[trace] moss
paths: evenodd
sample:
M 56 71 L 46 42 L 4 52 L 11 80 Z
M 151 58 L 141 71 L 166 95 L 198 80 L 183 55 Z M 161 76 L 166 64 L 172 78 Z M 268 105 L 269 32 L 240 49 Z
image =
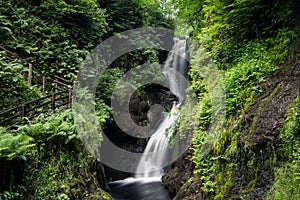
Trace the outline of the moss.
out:
M 257 180 L 255 179 L 251 181 L 250 181 L 244 190 L 244 191 L 248 191 L 246 192 L 250 191 L 250 190 L 255 188 Z
M 232 187 L 234 184 L 231 179 L 232 178 L 228 179 L 227 180 L 224 186 L 221 187 L 221 192 L 215 196 L 214 200 L 219 200 L 224 199 L 226 194 L 231 187 L 232 189 Z
M 254 116 L 253 117 L 249 130 L 249 132 L 245 137 L 243 142 L 246 144 L 246 147 L 249 147 L 253 145 L 251 141 L 248 139 L 253 138 L 253 135 L 257 133 L 257 128 L 260 122 L 260 120 L 262 117 L 261 115 L 263 111 L 264 110 L 269 107 L 274 97 L 280 90 L 280 84 L 278 84 L 268 97 L 266 99 L 264 103 L 257 108 L 256 109 L 256 115 Z
M 109 194 L 105 191 L 103 189 L 99 188 L 101 197 L 105 200 L 113 200 L 113 199 L 110 194 Z M 98 199 L 99 197 L 98 195 L 98 197 L 96 196 Z
M 256 130 L 256 128 L 258 123 L 259 115 L 256 115 L 253 119 L 251 125 L 249 133 L 252 134 L 254 134 Z
M 257 156 L 254 151 L 249 150 L 248 155 L 249 155 L 249 159 L 247 163 L 248 172 L 248 176 L 245 178 L 250 179 L 248 178 L 252 179 L 256 179 L 257 177 L 258 168 L 257 167 L 256 156 Z
M 238 146 L 238 137 L 240 136 L 241 132 L 237 131 L 233 133 L 232 134 L 231 139 L 231 143 L 229 147 L 227 148 L 226 152 L 226 156 L 229 157 L 233 157 L 237 154 Z
M 273 142 L 269 142 L 267 145 L 266 150 L 268 152 L 263 152 L 261 153 L 266 153 L 271 156 L 269 156 L 270 159 L 266 161 L 265 165 L 268 165 L 273 168 L 276 166 L 278 160 L 276 152 L 275 146 Z
M 246 100 L 244 104 L 244 109 L 246 112 L 255 101 L 257 95 L 251 94 Z
M 288 107 L 288 109 L 286 115 L 286 119 L 284 123 L 283 127 L 281 131 L 280 138 L 281 139 L 283 143 L 281 151 L 286 159 L 287 157 L 287 161 L 292 160 L 293 160 L 295 156 L 295 152 L 297 152 L 300 147 L 299 139 L 300 135 L 300 96 L 298 96 Z
M 215 196 L 214 200 L 223 200 L 224 199 L 224 195 L 223 194 L 219 194 Z
M 265 102 L 259 109 L 263 109 L 267 108 L 270 104 L 274 96 L 279 92 L 280 88 L 280 84 L 278 84 L 274 90 L 272 92 L 267 98 Z M 260 118 L 259 111 L 258 113 L 253 119 L 250 129 L 250 133 L 252 133 L 252 134 L 256 132 L 256 128 L 258 123 L 258 119 Z
M 280 88 L 280 84 L 279 83 L 268 97 L 265 103 L 264 102 L 264 107 L 268 107 L 270 104 L 274 96 L 279 92 Z
M 269 191 L 266 199 L 290 199 L 295 200 L 300 198 L 300 188 L 299 181 L 300 177 L 299 173 L 300 163 L 300 141 L 299 143 L 300 135 L 300 96 L 298 96 L 293 102 L 289 104 L 288 109 L 286 115 L 286 119 L 282 128 L 280 136 L 282 143 L 280 151 L 282 152 L 283 159 L 281 165 L 281 167 L 277 170 L 275 178 L 275 182 Z

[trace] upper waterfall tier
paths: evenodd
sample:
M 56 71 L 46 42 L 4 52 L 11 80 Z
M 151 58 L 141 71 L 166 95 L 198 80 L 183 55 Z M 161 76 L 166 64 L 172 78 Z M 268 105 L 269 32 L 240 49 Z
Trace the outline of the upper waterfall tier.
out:
M 186 95 L 185 91 L 187 87 L 186 74 L 188 65 L 187 56 L 187 43 L 185 39 L 175 39 L 175 43 L 172 50 L 169 54 L 165 64 L 163 68 L 163 73 L 168 83 L 171 92 L 177 96 L 179 100 L 179 103 L 174 103 L 173 107 L 170 113 L 165 118 L 158 127 L 149 140 L 142 157 L 140 161 L 136 170 L 136 177 L 161 177 L 163 173 L 163 169 L 166 168 L 165 163 L 171 163 L 168 161 L 172 159 L 171 149 L 169 147 L 169 141 L 172 134 L 172 128 L 179 115 L 179 108 L 180 104 L 184 101 Z

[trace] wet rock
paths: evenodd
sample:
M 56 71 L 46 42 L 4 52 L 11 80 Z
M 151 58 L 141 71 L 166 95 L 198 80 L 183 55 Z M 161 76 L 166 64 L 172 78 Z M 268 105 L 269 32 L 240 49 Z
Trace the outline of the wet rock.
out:
M 172 104 L 173 101 L 177 101 L 177 98 L 166 88 L 162 86 L 156 84 L 147 86 L 141 91 L 136 91 L 130 98 L 129 105 L 125 105 L 118 110 L 120 113 L 120 119 L 117 124 L 115 120 L 110 123 L 107 123 L 104 132 L 108 139 L 117 146 L 121 149 L 132 152 L 137 153 L 141 153 L 143 152 L 150 137 L 153 133 L 156 128 L 158 127 L 164 116 L 163 112 L 167 112 L 171 110 Z M 126 173 L 122 172 L 111 168 L 105 165 L 105 171 L 107 175 L 107 180 L 110 181 L 122 179 L 132 176 L 134 174 Z M 124 159 L 119 163 L 126 165 L 132 161 Z M 128 115 L 128 108 L 126 111 L 125 106 L 129 107 L 129 118 Z

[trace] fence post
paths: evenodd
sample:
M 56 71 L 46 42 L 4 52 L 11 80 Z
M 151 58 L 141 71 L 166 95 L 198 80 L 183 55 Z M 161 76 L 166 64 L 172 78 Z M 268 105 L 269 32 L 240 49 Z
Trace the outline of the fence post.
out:
M 52 110 L 55 110 L 55 106 L 56 108 L 55 103 L 55 94 L 56 93 L 52 94 L 51 99 L 51 106 Z
M 21 113 L 22 117 L 25 117 L 26 113 L 26 107 L 24 103 L 23 103 L 21 107 Z
M 54 89 L 55 93 L 58 92 L 58 88 L 57 79 L 55 79 L 55 84 L 54 85 L 55 91 Z
M 32 82 L 32 77 L 33 67 L 31 63 L 29 63 L 28 76 L 28 82 L 30 86 Z

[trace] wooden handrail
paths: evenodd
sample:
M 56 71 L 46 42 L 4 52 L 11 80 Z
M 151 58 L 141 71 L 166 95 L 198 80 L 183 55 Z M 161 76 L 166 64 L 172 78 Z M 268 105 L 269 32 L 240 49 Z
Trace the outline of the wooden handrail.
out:
M 13 123 L 12 119 L 13 120 L 19 117 L 29 117 L 28 113 L 35 111 L 40 108 L 44 107 L 51 104 L 51 109 L 54 110 L 59 107 L 63 106 L 68 105 L 69 109 L 71 107 L 72 95 L 72 85 L 70 81 L 56 75 L 54 75 L 55 80 L 51 82 L 57 85 L 53 88 L 56 90 L 61 90 L 59 91 L 42 97 L 25 103 L 19 105 L 13 108 L 7 110 L 0 113 L 0 125 L 9 123 Z M 11 51 L 0 45 L 0 49 L 4 50 L 13 58 L 17 58 L 22 62 L 28 64 L 28 71 L 27 78 L 30 85 L 34 82 L 35 75 L 36 73 L 42 76 L 42 93 L 45 94 L 46 90 L 46 78 L 42 72 L 36 68 L 29 62 L 19 56 L 15 53 Z M 67 99 L 66 103 L 61 101 Z M 44 112 L 50 109 L 46 108 Z M 64 86 L 60 88 L 56 86 Z M 48 97 L 48 101 L 44 102 Z M 62 94 L 66 96 L 61 97 Z
M 0 115 L 0 125 L 4 125 L 9 123 L 14 124 L 13 120 L 17 118 L 24 117 L 29 117 L 27 118 L 33 117 L 28 113 L 35 111 L 40 108 L 44 107 L 51 104 L 51 108 L 48 107 L 48 108 L 42 111 L 42 112 L 46 112 L 50 110 L 54 110 L 58 108 L 67 105 L 70 109 L 72 98 L 72 90 L 63 90 L 65 91 L 61 91 L 48 95 L 44 96 L 38 99 L 33 100 L 22 104 L 15 107 L 2 112 Z M 48 101 L 44 102 L 42 101 L 45 100 L 50 99 Z M 13 114 L 10 117 L 9 114 Z M 65 96 L 60 96 L 60 95 L 64 95 Z M 65 100 L 67 101 L 62 101 Z M 34 105 L 33 107 L 31 106 Z
M 70 87 L 71 86 L 67 84 L 57 80 L 54 80 L 54 83 L 57 83 L 66 87 Z
M 47 95 L 37 99 L 24 103 L 24 105 L 29 105 L 43 100 L 48 98 L 52 96 L 52 94 L 48 94 L 50 95 Z
M 22 58 L 15 53 L 11 51 L 0 45 L 0 48 L 5 51 L 11 55 L 15 56 L 17 58 L 23 62 L 27 64 L 31 64 L 31 63 L 27 61 L 23 58 Z M 33 66 L 32 66 L 34 70 L 38 72 L 40 75 L 44 76 L 42 72 L 38 69 Z
M 40 104 L 31 108 L 26 110 L 28 112 L 30 112 L 36 110 L 38 108 L 42 107 L 51 103 L 51 101 L 47 101 L 47 102 Z
M 58 79 L 66 83 L 70 83 L 70 81 L 59 76 L 55 75 L 54 74 L 54 78 Z
M 16 111 L 21 108 L 21 105 L 19 105 L 15 107 L 7 110 L 0 113 L 0 116 L 4 116 L 6 114 L 11 112 Z

